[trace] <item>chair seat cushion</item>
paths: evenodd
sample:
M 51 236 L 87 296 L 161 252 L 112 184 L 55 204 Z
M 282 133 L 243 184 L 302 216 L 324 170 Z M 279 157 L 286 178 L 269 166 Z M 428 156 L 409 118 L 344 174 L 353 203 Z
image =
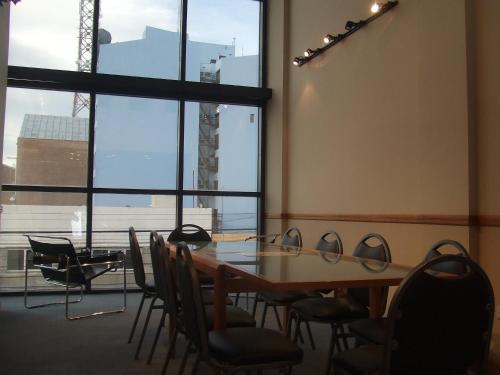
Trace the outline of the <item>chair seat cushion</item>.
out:
M 295 311 L 309 319 L 316 320 L 326 320 L 330 321 L 337 320 L 348 320 L 366 318 L 368 317 L 369 313 L 368 309 L 355 301 L 351 298 L 343 298 L 322 297 L 318 298 L 307 298 L 294 302 L 291 307 Z
M 203 288 L 201 288 L 202 298 L 204 306 L 205 305 L 213 305 L 214 303 L 214 293 L 213 289 Z M 233 304 L 230 298 L 226 297 L 226 305 L 231 305 Z
M 232 306 L 226 306 L 226 327 L 256 327 L 256 322 L 253 316 L 246 311 L 238 307 Z M 209 305 L 205 307 L 207 326 L 208 331 L 209 330 L 213 329 L 214 315 L 214 305 Z
M 363 341 L 382 345 L 385 343 L 387 328 L 388 320 L 382 318 L 380 319 L 362 319 L 356 320 L 348 324 L 349 332 L 350 332 Z
M 232 366 L 241 365 L 264 364 L 278 361 L 289 362 L 298 362 L 302 360 L 303 353 L 301 349 L 282 334 L 273 330 L 262 328 L 244 328 L 231 328 L 224 331 L 210 331 L 208 335 L 208 344 L 211 355 L 218 361 Z
M 314 291 L 287 291 L 285 292 L 265 292 L 260 294 L 261 298 L 271 304 L 276 304 L 281 305 L 290 304 L 294 302 L 306 298 L 311 297 L 319 297 L 321 296 L 318 292 Z
M 334 367 L 345 370 L 352 375 L 371 375 L 380 373 L 383 363 L 384 346 L 380 345 L 367 345 L 369 346 L 364 346 L 354 349 L 340 352 L 334 355 L 333 359 Z

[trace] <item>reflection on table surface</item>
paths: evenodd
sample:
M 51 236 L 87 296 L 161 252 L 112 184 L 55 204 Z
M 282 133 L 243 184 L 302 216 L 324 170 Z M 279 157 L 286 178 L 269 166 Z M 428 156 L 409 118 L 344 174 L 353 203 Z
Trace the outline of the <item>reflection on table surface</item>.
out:
M 228 269 L 239 269 L 266 279 L 273 282 L 308 282 L 325 281 L 403 279 L 408 273 L 411 268 L 384 262 L 320 251 L 311 249 L 277 245 L 255 241 L 228 241 L 226 242 L 215 242 L 193 243 L 189 244 L 190 249 L 198 256 L 208 257 L 228 263 Z

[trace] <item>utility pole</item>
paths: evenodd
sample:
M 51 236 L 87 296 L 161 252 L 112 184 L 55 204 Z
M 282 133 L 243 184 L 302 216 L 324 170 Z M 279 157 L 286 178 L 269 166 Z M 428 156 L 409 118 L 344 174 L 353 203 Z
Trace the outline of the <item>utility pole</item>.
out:
M 77 66 L 77 70 L 80 72 L 91 72 L 92 48 L 92 34 L 93 24 L 94 0 L 80 0 L 79 13 L 80 18 L 79 29 L 79 34 L 78 38 L 79 40 Z M 74 118 L 79 112 L 85 108 L 89 109 L 89 99 L 87 95 L 75 92 L 72 115 Z

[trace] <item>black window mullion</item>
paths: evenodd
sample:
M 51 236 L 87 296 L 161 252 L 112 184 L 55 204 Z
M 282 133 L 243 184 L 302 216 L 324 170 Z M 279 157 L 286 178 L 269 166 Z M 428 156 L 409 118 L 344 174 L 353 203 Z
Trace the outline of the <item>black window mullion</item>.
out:
M 178 152 L 177 175 L 177 188 L 179 192 L 183 190 L 184 166 L 184 143 L 185 121 L 185 101 L 183 98 L 179 103 L 179 114 L 178 143 L 177 148 Z M 180 76 L 179 78 L 181 82 L 185 82 L 186 78 L 186 62 L 187 40 L 187 18 L 188 0 L 181 0 L 181 7 L 180 28 L 181 32 L 180 39 Z M 183 225 L 183 198 L 181 194 L 177 194 L 176 226 L 178 227 Z
M 87 206 L 86 235 L 86 240 L 87 248 L 92 248 L 93 208 L 93 191 L 94 183 L 93 179 L 94 171 L 94 156 L 95 134 L 95 129 L 96 93 L 91 93 L 90 98 L 88 139 L 87 176 Z

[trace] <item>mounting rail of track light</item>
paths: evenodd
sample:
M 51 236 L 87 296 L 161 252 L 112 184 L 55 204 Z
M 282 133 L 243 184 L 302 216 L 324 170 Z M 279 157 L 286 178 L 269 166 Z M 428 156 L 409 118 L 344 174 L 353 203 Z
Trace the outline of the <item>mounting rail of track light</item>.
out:
M 383 3 L 375 2 L 371 7 L 372 16 L 366 19 L 355 22 L 350 20 L 346 22 L 345 29 L 348 30 L 344 33 L 340 33 L 336 35 L 326 34 L 323 39 L 324 45 L 325 46 L 314 49 L 309 48 L 304 52 L 304 56 L 295 57 L 292 62 L 294 66 L 300 67 L 319 55 L 336 44 L 343 40 L 385 13 L 398 5 L 398 1 L 396 0 Z

